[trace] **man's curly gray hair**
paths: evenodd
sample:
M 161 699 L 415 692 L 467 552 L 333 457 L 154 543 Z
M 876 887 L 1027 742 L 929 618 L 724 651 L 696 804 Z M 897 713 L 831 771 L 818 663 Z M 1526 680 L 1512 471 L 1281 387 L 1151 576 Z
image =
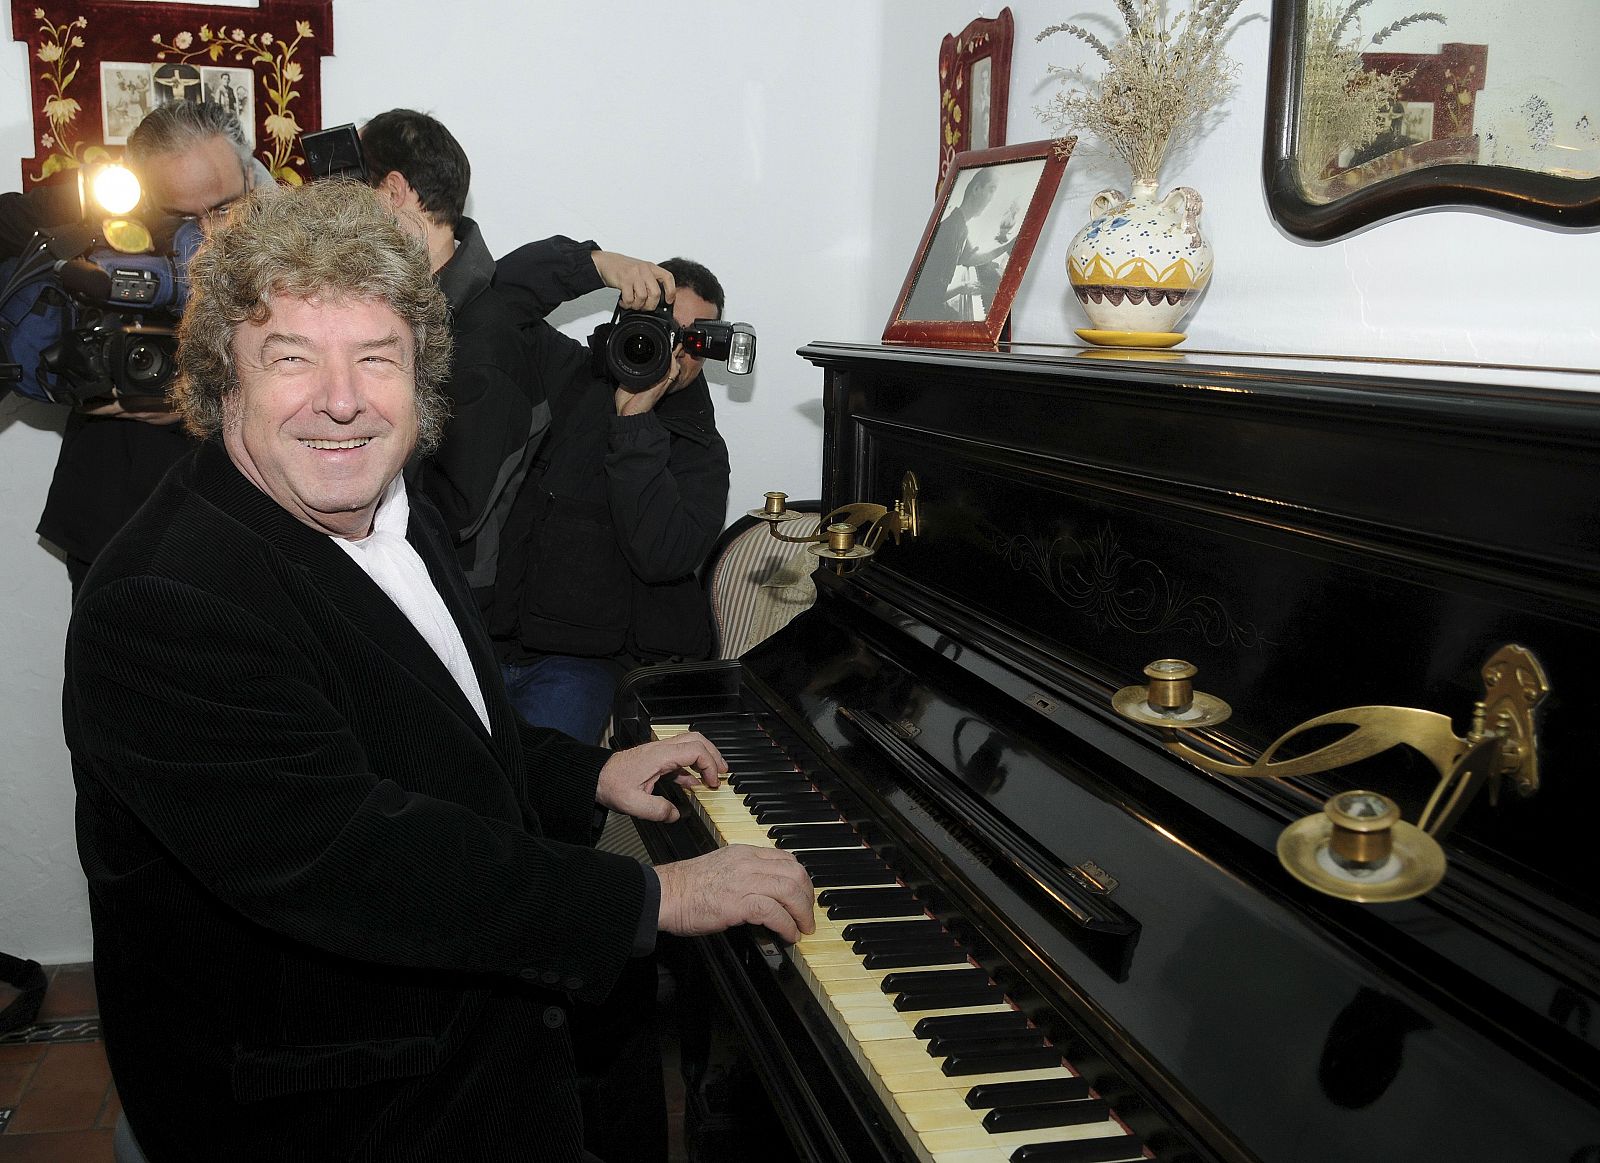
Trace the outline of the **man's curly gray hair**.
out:
M 225 401 L 240 387 L 232 342 L 237 328 L 247 320 L 260 324 L 270 316 L 272 298 L 383 300 L 410 327 L 415 343 L 415 371 L 420 453 L 436 449 L 450 408 L 441 386 L 448 376 L 451 347 L 446 300 L 434 282 L 422 241 L 403 230 L 373 190 L 357 182 L 334 179 L 291 189 L 258 189 L 234 206 L 225 223 L 214 230 L 189 263 L 190 298 L 179 328 L 178 375 L 170 392 L 190 431 L 210 437 L 223 426 Z

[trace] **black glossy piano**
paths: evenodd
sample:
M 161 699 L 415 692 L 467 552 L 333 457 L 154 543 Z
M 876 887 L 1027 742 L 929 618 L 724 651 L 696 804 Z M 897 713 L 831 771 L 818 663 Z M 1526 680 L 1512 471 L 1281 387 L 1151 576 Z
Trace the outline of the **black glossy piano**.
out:
M 623 741 L 698 728 L 724 748 L 734 777 L 720 792 L 679 793 L 682 821 L 640 830 L 658 863 L 736 841 L 794 849 L 818 887 L 818 934 L 790 950 L 748 929 L 690 943 L 694 974 L 711 988 L 775 1113 L 768 1139 L 742 1156 L 835 1160 L 1175 1161 L 1600 1163 L 1600 394 L 1600 375 L 1013 347 L 974 352 L 817 343 L 801 350 L 825 375 L 824 506 L 900 500 L 913 472 L 917 530 L 862 561 L 819 563 L 816 606 L 737 661 L 655 667 L 629 676 L 616 706 Z M 1233 717 L 1184 736 L 1219 763 L 1252 764 L 1290 727 L 1343 707 L 1414 707 L 1448 716 L 1445 732 L 1473 738 L 1486 658 L 1511 643 L 1537 658 L 1549 689 L 1537 709 L 1537 787 L 1491 776 L 1464 799 L 1441 846 L 1448 865 L 1436 888 L 1392 903 L 1356 903 L 1307 886 L 1278 860 L 1279 835 L 1348 788 L 1380 792 L 1417 822 L 1440 776 L 1420 753 L 1401 746 L 1325 772 L 1283 779 L 1219 775 L 1170 752 L 1167 732 L 1121 718 L 1111 700 L 1155 659 L 1187 659 Z

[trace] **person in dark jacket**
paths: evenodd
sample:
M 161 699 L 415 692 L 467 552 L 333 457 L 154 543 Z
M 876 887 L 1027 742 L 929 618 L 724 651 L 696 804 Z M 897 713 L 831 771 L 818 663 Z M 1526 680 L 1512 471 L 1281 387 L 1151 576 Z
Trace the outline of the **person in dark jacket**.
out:
M 174 411 L 144 403 L 132 411 L 110 397 L 85 402 L 68 417 L 61 448 L 37 533 L 62 551 L 74 593 L 101 548 L 146 499 L 168 469 L 196 446 Z M 253 158 L 237 118 L 222 106 L 207 102 L 175 102 L 148 113 L 129 138 L 126 157 L 145 188 L 145 206 L 160 215 L 195 219 L 204 229 L 217 222 L 231 204 L 253 188 L 272 188 L 271 175 Z M 34 229 L 76 222 L 80 214 L 74 187 L 43 187 L 27 195 L 6 195 L 0 206 L 0 249 L 5 257 L 18 252 Z
M 416 484 L 442 512 L 481 611 L 487 614 L 496 576 L 501 527 L 549 420 L 544 386 L 517 318 L 491 284 L 495 265 L 476 222 L 464 214 L 470 183 L 470 162 L 454 136 L 435 118 L 406 108 L 375 115 L 362 129 L 360 137 L 367 178 L 405 226 L 425 241 L 434 275 L 449 304 L 454 347 L 447 387 L 452 417 L 439 448 L 416 468 Z
M 600 739 L 618 682 L 627 670 L 640 664 L 706 658 L 713 644 L 708 601 L 696 573 L 724 525 L 730 463 L 700 361 L 679 351 L 669 377 L 641 392 L 627 391 L 593 374 L 570 377 L 551 394 L 552 424 L 507 523 L 492 629 L 509 694 L 522 715 L 533 724 L 556 727 L 582 740 Z M 723 316 L 724 292 L 715 275 L 698 263 L 674 258 L 651 270 L 680 325 Z M 519 248 L 497 263 L 496 286 L 527 315 L 551 310 L 550 250 L 571 244 L 559 237 Z M 573 298 L 611 281 L 598 254 L 592 264 L 573 263 L 563 294 Z
M 726 764 L 696 735 L 613 753 L 521 722 L 511 707 L 440 515 L 425 496 L 408 491 L 401 467 L 440 437 L 449 342 L 444 303 L 423 249 L 367 187 L 337 179 L 243 202 L 191 262 L 195 291 L 182 325 L 176 398 L 188 427 L 206 437 L 102 553 L 80 589 L 68 635 L 63 712 L 77 793 L 78 848 L 89 885 L 100 1009 L 111 1067 L 129 1124 L 150 1159 L 415 1161 L 584 1160 L 567 1013 L 574 999 L 597 1003 L 659 930 L 691 936 L 758 922 L 790 940 L 813 929 L 810 881 L 788 854 L 738 845 L 653 869 L 589 845 L 595 805 L 665 822 L 678 813 L 652 789 L 661 778 L 716 783 Z

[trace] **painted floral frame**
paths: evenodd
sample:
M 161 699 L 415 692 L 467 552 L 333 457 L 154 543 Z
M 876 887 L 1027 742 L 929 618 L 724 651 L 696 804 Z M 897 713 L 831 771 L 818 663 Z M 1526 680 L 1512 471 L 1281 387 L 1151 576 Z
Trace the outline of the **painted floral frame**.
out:
M 957 154 L 946 177 L 883 335 L 885 341 L 940 345 L 995 345 L 1006 333 L 1012 304 L 1053 202 L 1076 139 L 1066 138 Z
M 942 183 L 957 153 L 1001 147 L 1006 139 L 1014 22 L 1008 6 L 992 19 L 974 19 L 958 34 L 944 36 L 938 58 L 940 97 L 940 158 L 936 186 Z
M 158 102 L 161 91 L 178 99 L 199 99 L 206 79 L 215 84 L 249 71 L 255 84 L 238 99 L 248 137 L 258 144 L 257 155 L 277 180 L 297 184 L 307 177 L 298 139 L 302 131 L 320 126 L 320 58 L 332 54 L 332 0 L 262 0 L 258 8 L 100 0 L 13 0 L 12 34 L 28 46 L 36 153 L 20 162 L 23 189 L 62 179 L 61 175 L 83 166 L 117 157 L 115 146 L 125 139 L 125 130 Z M 149 91 L 140 93 L 139 69 L 150 71 Z M 118 92 L 107 91 L 110 79 L 117 81 Z

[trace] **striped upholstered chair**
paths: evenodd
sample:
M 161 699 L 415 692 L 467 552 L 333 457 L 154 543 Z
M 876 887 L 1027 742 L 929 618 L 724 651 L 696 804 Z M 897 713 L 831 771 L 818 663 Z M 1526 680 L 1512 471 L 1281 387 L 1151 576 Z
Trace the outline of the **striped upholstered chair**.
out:
M 777 631 L 815 602 L 815 589 L 811 576 L 816 562 L 803 545 L 778 541 L 769 535 L 765 522 L 747 516 L 737 519 L 723 532 L 708 558 L 705 573 L 718 640 L 717 657 L 733 659 Z M 783 527 L 788 535 L 808 535 L 816 533 L 820 516 L 820 500 L 790 502 L 788 509 L 807 515 Z

